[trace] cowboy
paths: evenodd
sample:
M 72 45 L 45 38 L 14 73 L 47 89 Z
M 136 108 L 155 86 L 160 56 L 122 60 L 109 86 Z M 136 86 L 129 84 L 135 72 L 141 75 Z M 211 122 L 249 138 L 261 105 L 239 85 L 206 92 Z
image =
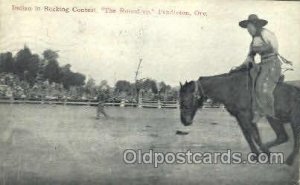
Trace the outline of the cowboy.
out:
M 103 91 L 103 90 L 101 90 L 98 92 L 97 101 L 98 101 L 97 108 L 97 114 L 96 119 L 99 119 L 101 114 L 103 114 L 105 118 L 108 118 L 109 117 L 106 113 L 104 109 L 104 104 L 106 100 L 106 93 L 108 93 Z
M 263 117 L 267 116 L 275 118 L 274 105 L 274 101 L 273 92 L 280 78 L 281 74 L 281 62 L 278 56 L 278 44 L 276 36 L 269 30 L 263 27 L 269 22 L 263 19 L 259 19 L 257 15 L 252 14 L 247 18 L 249 19 L 239 22 L 239 26 L 247 29 L 252 38 L 248 55 L 245 61 L 242 65 L 254 64 L 254 58 L 256 54 L 259 54 L 261 58 L 261 61 L 258 65 L 260 71 L 256 79 L 256 85 L 254 86 L 253 107 L 253 122 L 256 123 Z

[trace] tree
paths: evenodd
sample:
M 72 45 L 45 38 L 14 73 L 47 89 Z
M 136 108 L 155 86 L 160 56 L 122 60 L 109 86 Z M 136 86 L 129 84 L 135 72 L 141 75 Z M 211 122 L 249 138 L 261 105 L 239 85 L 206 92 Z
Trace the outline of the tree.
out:
M 86 83 L 85 87 L 85 91 L 87 94 L 92 96 L 93 98 L 96 94 L 96 87 L 95 80 L 93 78 L 89 78 L 87 82 Z
M 124 80 L 120 80 L 116 82 L 115 87 L 115 92 L 120 93 L 120 92 L 124 92 L 128 94 L 130 94 L 132 90 L 132 87 L 129 81 Z
M 72 81 L 71 79 L 70 85 L 75 86 L 83 86 L 85 83 L 85 79 L 86 79 L 85 75 L 84 75 L 80 73 L 73 73 L 72 71 L 71 75 L 72 73 L 71 77 L 72 75 Z
M 60 76 L 61 74 L 61 81 L 64 87 L 64 88 L 69 89 L 71 85 L 71 84 L 72 72 L 70 68 L 71 68 L 71 65 L 70 64 L 66 64 L 68 65 L 63 66 L 60 71 L 61 72 Z
M 157 84 L 158 88 L 158 95 L 160 99 L 162 95 L 163 97 L 163 98 L 165 101 L 167 97 L 167 93 L 171 90 L 171 86 L 166 84 L 165 82 L 161 82 Z
M 0 72 L 13 73 L 14 71 L 14 60 L 11 52 L 6 52 L 8 53 L 1 53 L 0 56 Z
M 57 52 L 58 51 L 54 51 L 50 49 L 48 49 L 44 51 L 43 54 L 44 59 L 48 60 L 49 61 L 53 60 L 57 60 L 59 56 Z
M 108 89 L 109 87 L 107 80 L 102 80 L 100 83 L 99 87 L 101 88 L 99 89 Z
M 45 67 L 44 73 L 44 77 L 49 80 L 50 83 L 54 82 L 56 83 L 60 83 L 61 81 L 61 77 L 60 68 L 57 61 L 55 60 L 50 60 L 46 66 Z
M 158 84 L 159 88 L 159 92 L 161 93 L 165 93 L 171 90 L 171 86 L 166 84 L 165 82 L 161 82 Z
M 151 91 L 155 94 L 159 93 L 158 92 L 157 86 L 156 85 L 156 81 L 151 79 L 147 79 L 145 80 L 144 80 L 142 84 L 142 88 L 147 91 Z
M 27 46 L 24 46 L 24 49 L 20 50 L 16 55 L 14 69 L 14 73 L 18 75 L 21 80 L 24 80 L 28 82 L 32 85 L 34 84 L 39 68 L 39 64 L 40 60 L 38 55 L 35 54 L 33 55 L 30 50 Z
M 71 66 L 72 65 L 68 64 L 66 65 L 60 69 L 61 81 L 64 87 L 64 88 L 68 89 L 72 86 L 81 86 L 85 84 L 85 80 L 86 78 L 83 74 L 79 73 L 75 73 L 70 70 Z
M 29 72 L 25 75 L 25 79 L 29 84 L 33 85 L 35 83 L 36 79 L 39 69 L 39 64 L 40 60 L 38 55 L 34 54 L 35 55 L 32 55 L 27 67 L 27 70 L 25 70 Z

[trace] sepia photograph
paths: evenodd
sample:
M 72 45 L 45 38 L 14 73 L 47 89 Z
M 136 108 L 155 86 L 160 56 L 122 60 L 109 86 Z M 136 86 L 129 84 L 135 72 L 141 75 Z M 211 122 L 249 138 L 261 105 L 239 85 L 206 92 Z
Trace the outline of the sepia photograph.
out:
M 131 0 L 87 0 L 0 0 L 0 185 L 158 185 L 165 185 L 299 185 L 300 109 L 300 2 L 296 1 L 214 0 L 171 0 L 163 1 Z

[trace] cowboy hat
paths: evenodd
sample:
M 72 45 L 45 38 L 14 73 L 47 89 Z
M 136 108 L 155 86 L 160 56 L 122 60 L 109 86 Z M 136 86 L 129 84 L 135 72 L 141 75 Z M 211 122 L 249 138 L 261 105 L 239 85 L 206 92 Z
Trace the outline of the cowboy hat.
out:
M 243 27 L 241 28 L 246 28 L 248 24 L 248 23 L 252 23 L 256 26 L 262 27 L 266 25 L 269 22 L 263 19 L 259 19 L 257 15 L 256 14 L 252 14 L 250 15 L 249 15 L 247 20 L 244 20 L 239 22 L 239 26 Z

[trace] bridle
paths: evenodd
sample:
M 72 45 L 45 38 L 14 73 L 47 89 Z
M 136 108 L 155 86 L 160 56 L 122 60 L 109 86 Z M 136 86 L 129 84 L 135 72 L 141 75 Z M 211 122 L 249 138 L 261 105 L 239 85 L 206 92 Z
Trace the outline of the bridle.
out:
M 199 81 L 194 81 L 195 85 L 195 89 L 193 93 L 193 96 L 196 100 L 198 105 L 198 102 L 202 100 L 203 97 L 206 97 L 205 93 L 203 89 L 203 87 L 200 81 L 198 80 Z M 190 112 L 191 111 L 190 108 L 185 108 L 185 112 L 186 111 Z M 199 90 L 200 88 L 200 92 Z
M 198 80 L 199 81 L 194 81 L 195 85 L 195 90 L 193 96 L 194 94 L 194 96 L 197 100 L 201 100 L 201 95 L 205 97 L 207 96 L 205 95 L 203 87 L 200 81 Z M 199 90 L 200 88 L 200 92 Z

